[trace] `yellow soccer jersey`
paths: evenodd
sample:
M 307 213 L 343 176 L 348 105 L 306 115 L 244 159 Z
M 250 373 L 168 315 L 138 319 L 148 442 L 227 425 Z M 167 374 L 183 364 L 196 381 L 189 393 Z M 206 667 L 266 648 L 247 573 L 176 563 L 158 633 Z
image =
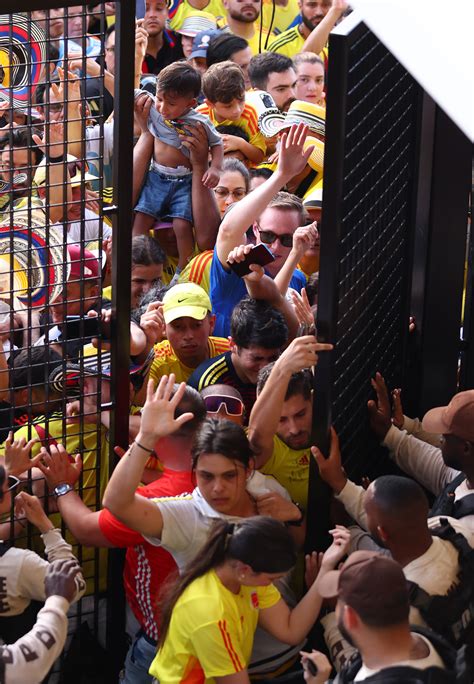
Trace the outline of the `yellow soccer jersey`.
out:
M 311 455 L 310 448 L 297 450 L 294 450 L 289 447 L 275 434 L 274 438 L 273 453 L 271 457 L 260 470 L 264 474 L 273 476 L 288 492 L 293 500 L 305 509 L 307 508 L 309 473 L 309 466 Z
M 273 3 L 272 0 L 263 0 L 263 27 L 268 33 L 271 24 L 271 31 L 270 42 L 274 40 L 274 36 L 278 35 L 288 29 L 299 14 L 300 10 L 299 9 L 297 0 L 288 0 L 287 6 L 275 5 L 275 12 L 272 24 Z
M 186 0 L 181 0 L 175 13 L 173 13 L 173 9 L 170 10 L 170 17 L 169 24 L 171 29 L 175 31 L 180 29 L 186 17 L 187 17 L 191 14 L 196 14 L 197 10 Z M 217 20 L 219 19 L 223 20 L 226 15 L 225 9 L 221 0 L 209 0 L 209 2 L 201 11 L 212 14 Z
M 197 284 L 205 290 L 209 296 L 210 290 L 210 274 L 213 255 L 213 250 L 207 250 L 190 259 L 191 260 L 181 273 L 178 279 L 178 283 L 191 282 Z
M 155 353 L 155 358 L 152 363 L 150 370 L 149 377 L 157 385 L 162 376 L 174 373 L 176 378 L 176 383 L 187 382 L 192 372 L 196 369 L 187 367 L 179 360 L 167 339 L 155 345 L 154 349 Z M 224 352 L 229 350 L 229 342 L 226 338 L 213 337 L 209 337 L 208 343 L 209 357 L 207 358 L 212 358 Z
M 293 58 L 302 51 L 306 39 L 300 33 L 298 26 L 296 26 L 285 31 L 279 35 L 268 46 L 268 51 L 274 52 Z M 326 69 L 327 66 L 328 51 L 326 47 L 319 53 L 319 57 L 323 60 Z
M 191 684 L 212 684 L 216 677 L 224 677 L 244 670 L 249 663 L 260 610 L 274 606 L 280 599 L 280 593 L 273 584 L 263 587 L 241 586 L 239 594 L 234 594 L 223 585 L 213 569 L 192 582 L 185 590 L 174 607 L 167 638 L 150 667 L 150 672 L 158 681 Z
M 234 121 L 230 120 L 218 121 L 215 117 L 214 110 L 206 103 L 196 108 L 196 111 L 207 116 L 215 126 L 222 125 L 231 125 L 238 126 L 244 130 L 248 136 L 250 144 L 266 153 L 266 145 L 264 137 L 259 129 L 257 112 L 253 105 L 246 103 L 244 110 L 240 118 Z

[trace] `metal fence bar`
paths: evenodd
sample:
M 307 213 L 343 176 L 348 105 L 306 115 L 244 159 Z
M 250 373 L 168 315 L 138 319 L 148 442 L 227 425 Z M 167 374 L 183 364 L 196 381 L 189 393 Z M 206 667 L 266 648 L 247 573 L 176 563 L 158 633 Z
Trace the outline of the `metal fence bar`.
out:
M 314 431 L 316 442 L 327 452 L 329 426 L 334 423 L 340 436 L 344 464 L 352 478 L 375 474 L 374 455 L 378 448 L 367 427 L 367 402 L 371 395 L 370 379 L 378 369 L 393 383 L 400 385 L 408 330 L 408 299 L 414 230 L 412 222 L 415 164 L 418 135 L 420 90 L 406 71 L 372 33 L 353 14 L 330 35 L 331 60 L 329 65 L 326 140 L 324 175 L 323 218 L 317 324 L 319 339 L 335 343 L 335 350 L 330 354 L 321 356 L 316 373 Z

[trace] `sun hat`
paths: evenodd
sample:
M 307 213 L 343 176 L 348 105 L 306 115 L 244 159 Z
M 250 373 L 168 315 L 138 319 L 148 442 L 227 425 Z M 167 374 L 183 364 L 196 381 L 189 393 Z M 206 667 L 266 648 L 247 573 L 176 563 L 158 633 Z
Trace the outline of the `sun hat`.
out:
M 303 145 L 304 152 L 309 148 L 307 147 L 313 146 L 313 149 L 307 162 L 309 166 L 321 176 L 322 176 L 324 165 L 324 143 L 318 139 L 309 135 L 308 135 Z
M 278 111 L 278 114 L 271 111 L 259 118 L 259 126 L 261 131 L 265 137 L 273 137 L 282 131 L 295 124 L 303 123 L 307 125 L 312 132 L 322 136 L 325 136 L 325 119 L 326 113 L 324 108 L 318 105 L 299 100 L 295 100 L 291 104 L 286 115 Z
M 464 440 L 474 442 L 474 390 L 469 390 L 460 392 L 453 397 L 447 406 L 438 407 L 432 409 L 425 414 L 422 423 L 423 430 L 434 433 L 445 434 L 452 434 Z
M 64 245 L 62 231 L 54 227 L 48 229 L 32 220 L 30 224 L 22 221 L 20 217 L 15 216 L 15 222 L 13 226 L 5 222 L 0 225 L 0 259 L 5 270 L 13 274 L 13 294 L 22 303 L 36 308 L 41 307 L 57 298 L 62 292 L 64 282 L 68 280 L 71 269 L 67 253 L 65 258 Z
M 176 29 L 176 33 L 180 34 L 184 36 L 194 38 L 198 33 L 216 30 L 217 24 L 215 17 L 210 13 L 202 11 L 202 12 L 191 13 L 187 15 L 179 29 Z
M 28 21 L 26 17 L 18 13 L 0 15 L 0 102 L 10 102 L 14 108 L 22 108 L 29 105 L 41 77 L 43 66 L 46 62 L 46 37 L 43 30 L 33 21 Z
M 212 309 L 211 301 L 205 290 L 195 283 L 189 282 L 175 285 L 168 290 L 163 298 L 163 311 L 164 319 L 166 324 L 170 323 L 178 318 L 185 317 L 190 317 L 199 320 L 203 320 Z
M 68 363 L 65 365 L 59 365 L 50 372 L 49 379 L 49 384 L 52 390 L 67 396 L 78 396 L 81 392 L 81 380 L 85 375 L 99 377 L 109 380 L 112 374 L 111 352 L 104 351 L 98 356 L 97 349 L 88 344 L 88 346 L 96 352 L 82 358 L 82 363 Z M 144 379 L 154 359 L 154 350 L 152 349 L 143 363 L 137 363 L 130 359 L 129 373 L 131 380 Z
M 315 209 L 322 208 L 323 190 L 322 184 L 317 186 L 303 198 L 303 204 L 305 208 L 313 208 Z
M 79 159 L 73 155 L 67 154 L 67 164 L 71 187 L 78 187 L 87 182 L 93 182 L 98 180 L 98 177 L 89 173 L 89 165 L 87 161 Z M 34 181 L 38 186 L 44 185 L 46 178 L 46 164 L 44 157 L 35 170 Z

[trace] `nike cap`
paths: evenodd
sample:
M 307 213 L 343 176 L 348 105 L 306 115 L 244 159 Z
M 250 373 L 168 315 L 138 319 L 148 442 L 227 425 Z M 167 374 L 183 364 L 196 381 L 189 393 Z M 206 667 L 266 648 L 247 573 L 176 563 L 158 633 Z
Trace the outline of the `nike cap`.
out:
M 181 317 L 190 317 L 199 320 L 203 320 L 212 309 L 211 301 L 204 289 L 192 282 L 174 285 L 165 295 L 163 299 L 163 312 L 165 323 L 167 324 Z

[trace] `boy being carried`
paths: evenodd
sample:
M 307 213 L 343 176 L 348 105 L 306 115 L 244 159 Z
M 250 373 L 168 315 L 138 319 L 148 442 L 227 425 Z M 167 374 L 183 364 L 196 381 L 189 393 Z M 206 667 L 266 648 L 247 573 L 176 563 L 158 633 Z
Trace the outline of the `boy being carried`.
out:
M 244 155 L 244 160 L 254 165 L 261 163 L 266 153 L 266 143 L 259 129 L 257 113 L 253 105 L 245 102 L 245 83 L 242 69 L 236 64 L 230 61 L 224 61 L 212 65 L 205 73 L 202 78 L 202 89 L 206 99 L 205 104 L 198 106 L 197 111 L 208 116 L 212 123 L 216 125 L 237 125 L 247 133 L 249 142 L 240 137 L 232 135 L 223 135 L 224 152 L 239 151 Z
M 158 76 L 155 107 L 151 109 L 148 121 L 148 128 L 155 139 L 154 144 L 153 160 L 135 210 L 134 235 L 148 233 L 156 219 L 172 217 L 179 255 L 177 273 L 184 268 L 194 251 L 194 238 L 192 226 L 191 193 L 192 174 L 189 150 L 183 144 L 181 138 L 190 134 L 189 129 L 199 123 L 203 124 L 207 133 L 211 152 L 211 165 L 203 177 L 203 184 L 207 187 L 215 187 L 219 181 L 220 169 L 223 159 L 223 147 L 221 139 L 207 117 L 194 111 L 201 88 L 201 78 L 198 72 L 185 62 L 176 62 L 163 69 Z M 135 97 L 142 95 L 144 91 L 136 90 Z

